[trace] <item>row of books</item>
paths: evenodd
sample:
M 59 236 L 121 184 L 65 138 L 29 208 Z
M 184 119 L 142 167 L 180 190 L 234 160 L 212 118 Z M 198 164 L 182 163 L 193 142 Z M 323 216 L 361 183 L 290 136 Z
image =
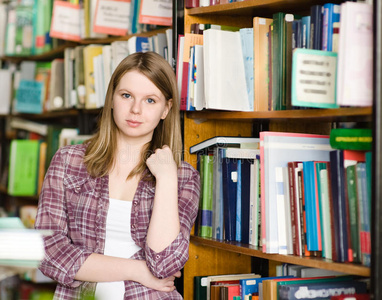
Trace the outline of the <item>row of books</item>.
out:
M 36 196 L 40 193 L 45 173 L 53 156 L 57 149 L 65 145 L 81 143 L 92 136 L 88 135 L 80 135 L 78 129 L 74 128 L 64 128 L 60 126 L 41 124 L 18 118 L 16 118 L 10 121 L 10 126 L 17 130 L 16 138 L 11 141 L 9 151 L 9 159 L 1 178 L 2 185 L 7 186 L 9 195 L 18 196 Z
M 300 256 L 318 256 L 342 262 L 355 262 L 370 266 L 370 253 L 371 151 L 371 130 L 363 129 L 365 141 L 369 136 L 369 143 L 360 150 L 341 149 L 341 145 L 330 141 L 330 136 L 277 132 L 260 132 L 260 138 L 228 137 L 213 138 L 190 148 L 190 153 L 198 153 L 198 168 L 201 174 L 202 192 L 199 211 L 194 234 L 203 237 L 239 242 L 256 246 L 266 253 L 292 254 Z M 338 129 L 332 129 L 333 135 L 338 137 Z M 343 129 L 346 135 L 353 130 Z
M 124 36 L 154 29 L 160 26 L 172 26 L 172 4 L 160 5 L 154 1 L 148 0 L 120 0 L 116 1 L 86 0 L 57 1 L 49 0 L 23 0 L 21 1 L 9 1 L 9 3 L 0 3 L 0 55 L 19 56 L 37 55 L 52 50 L 52 39 L 61 39 L 78 41 L 87 38 L 102 38 L 112 35 Z
M 248 299 L 266 300 L 318 299 L 323 300 L 346 299 L 352 297 L 348 299 L 370 299 L 368 293 L 368 281 L 357 277 L 314 268 L 302 268 L 303 276 L 298 276 L 285 274 L 272 277 L 262 277 L 256 273 L 199 276 L 194 276 L 194 300 L 223 300 L 227 299 L 232 300 L 250 300 Z
M 193 24 L 191 32 L 179 37 L 177 75 L 182 110 L 216 109 L 246 111 L 257 111 L 280 110 L 305 107 L 335 108 L 341 106 L 370 106 L 372 102 L 372 6 L 364 3 L 346 2 L 340 5 L 331 3 L 311 6 L 310 15 L 302 16 L 281 12 L 273 14 L 272 18 L 254 17 L 252 28 L 229 28 L 212 24 Z
M 130 54 L 137 52 L 155 51 L 166 59 L 170 57 L 168 50 L 171 46 L 171 28 L 148 37 L 133 36 L 126 41 L 115 41 L 108 45 L 94 44 L 66 48 L 64 52 L 64 58 L 57 58 L 50 62 L 25 61 L 21 62 L 19 67 L 13 64 L 9 65 L 7 69 L 0 70 L 0 84 L 4 92 L 0 109 L 0 113 L 7 114 L 11 111 L 18 113 L 39 113 L 70 108 L 82 108 L 89 109 L 98 108 L 103 106 L 107 88 L 112 73 L 121 60 Z

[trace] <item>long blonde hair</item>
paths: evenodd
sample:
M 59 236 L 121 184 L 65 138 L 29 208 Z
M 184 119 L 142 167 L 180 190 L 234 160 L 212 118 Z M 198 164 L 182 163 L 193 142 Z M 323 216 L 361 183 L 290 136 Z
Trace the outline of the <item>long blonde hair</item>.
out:
M 158 54 L 153 52 L 139 52 L 127 56 L 116 68 L 110 80 L 106 95 L 105 102 L 97 132 L 88 142 L 88 146 L 84 158 L 84 162 L 90 175 L 94 177 L 101 177 L 107 175 L 112 168 L 114 163 L 114 157 L 117 145 L 117 134 L 119 130 L 114 121 L 112 111 L 112 103 L 115 90 L 121 79 L 125 73 L 133 70 L 137 70 L 147 77 L 163 94 L 168 102 L 172 98 L 172 106 L 165 119 L 160 121 L 153 134 L 153 138 L 142 151 L 141 160 L 128 176 L 128 178 L 143 173 L 146 169 L 146 158 L 158 148 L 167 145 L 171 148 L 176 163 L 180 167 L 182 146 L 181 135 L 179 109 L 179 103 L 176 79 L 174 71 L 166 60 Z M 148 174 L 147 180 L 154 180 L 152 175 Z

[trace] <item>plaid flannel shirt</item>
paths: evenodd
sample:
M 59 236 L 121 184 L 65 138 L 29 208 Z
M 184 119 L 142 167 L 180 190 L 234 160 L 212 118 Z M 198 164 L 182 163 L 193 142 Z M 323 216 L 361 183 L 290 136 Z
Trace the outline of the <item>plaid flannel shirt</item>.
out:
M 40 266 L 40 270 L 47 276 L 58 282 L 55 294 L 55 299 L 83 299 L 85 294 L 94 295 L 96 283 L 78 281 L 74 277 L 88 256 L 94 253 L 103 253 L 105 244 L 106 221 L 109 204 L 108 176 L 94 178 L 89 175 L 83 162 L 86 145 L 73 145 L 60 148 L 55 154 L 47 171 L 40 196 L 35 228 L 40 229 L 52 230 L 53 234 L 44 238 L 46 255 Z M 131 234 L 134 241 L 141 249 L 131 257 L 135 259 L 146 260 L 147 265 L 153 274 L 159 278 L 165 278 L 182 269 L 188 258 L 188 252 L 190 232 L 197 214 L 200 190 L 200 180 L 198 172 L 187 163 L 183 162 L 178 171 L 178 194 L 180 223 L 181 227 L 179 235 L 167 248 L 158 253 L 149 248 L 146 242 L 146 237 L 153 205 L 155 187 L 153 183 L 141 180 L 137 188 L 133 201 L 131 215 Z M 183 299 L 177 291 L 166 293 L 150 289 L 136 282 L 130 281 L 125 281 L 125 299 Z

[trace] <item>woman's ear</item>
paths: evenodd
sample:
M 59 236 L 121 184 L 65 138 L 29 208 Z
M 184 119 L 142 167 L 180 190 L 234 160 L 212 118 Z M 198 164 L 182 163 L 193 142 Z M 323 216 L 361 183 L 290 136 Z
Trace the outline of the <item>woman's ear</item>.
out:
M 172 101 L 174 100 L 170 99 L 166 102 L 166 106 L 163 112 L 161 119 L 164 120 L 167 116 L 172 107 L 173 102 Z

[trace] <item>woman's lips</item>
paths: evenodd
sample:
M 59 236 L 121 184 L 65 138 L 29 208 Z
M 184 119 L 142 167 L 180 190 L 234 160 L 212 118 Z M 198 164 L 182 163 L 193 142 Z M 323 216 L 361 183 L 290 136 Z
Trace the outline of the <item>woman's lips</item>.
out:
M 139 126 L 140 124 L 141 126 L 141 122 L 131 120 L 127 120 L 127 124 L 131 127 L 135 127 L 134 128 Z

